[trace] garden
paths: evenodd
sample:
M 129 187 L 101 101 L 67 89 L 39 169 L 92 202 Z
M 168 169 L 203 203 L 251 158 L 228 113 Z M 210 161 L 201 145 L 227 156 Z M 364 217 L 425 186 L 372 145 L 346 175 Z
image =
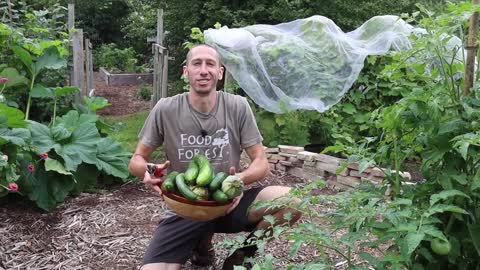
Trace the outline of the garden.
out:
M 290 107 L 288 100 L 280 102 L 280 111 L 267 110 L 243 85 L 244 81 L 234 81 L 235 74 L 221 82 L 226 91 L 247 97 L 263 137 L 272 171 L 268 177 L 255 185 L 278 184 L 294 187 L 290 195 L 301 200 L 295 207 L 302 212 L 302 219 L 294 226 L 274 226 L 270 236 L 257 242 L 260 251 L 251 260 L 254 269 L 478 269 L 480 264 L 480 195 L 480 90 L 477 52 L 479 1 L 365 1 L 341 0 L 327 5 L 318 1 L 213 1 L 76 1 L 26 1 L 0 2 L 0 269 L 136 269 L 158 221 L 164 216 L 166 206 L 153 191 L 149 190 L 128 172 L 128 162 L 136 145 L 137 137 L 150 108 L 152 86 L 148 81 L 133 85 L 107 85 L 98 71 L 103 67 L 113 73 L 148 73 L 154 69 L 150 39 L 156 34 L 157 8 L 164 9 L 164 46 L 169 49 L 168 96 L 188 91 L 181 69 L 188 46 L 208 40 L 208 29 L 239 28 L 260 24 L 275 25 L 320 14 L 330 19 L 345 32 L 353 31 L 376 15 L 393 15 L 419 30 L 409 34 L 409 48 L 366 57 L 359 75 L 343 95 L 335 97 L 332 106 L 322 111 Z M 68 4 L 75 3 L 76 28 L 82 28 L 93 44 L 95 95 L 85 95 L 71 83 L 72 58 L 70 37 L 77 29 L 67 27 Z M 216 259 L 211 269 L 218 269 L 229 252 L 244 242 L 245 234 L 214 236 Z M 266 53 L 273 58 L 290 53 L 298 57 L 302 53 L 296 48 L 286 46 Z M 323 77 L 307 77 L 309 69 L 301 69 L 291 77 L 301 76 L 320 85 L 328 83 Z M 153 153 L 152 161 L 161 162 L 165 156 L 160 149 Z M 317 167 L 324 159 L 334 160 L 335 167 Z M 353 173 L 359 178 L 353 183 L 339 183 L 339 179 L 352 179 Z M 284 206 L 284 200 L 266 203 L 269 207 Z M 373 169 L 382 177 L 372 182 Z M 324 64 L 318 62 L 318 71 L 327 72 Z M 278 76 L 282 85 L 290 77 Z M 182 269 L 199 269 L 188 263 Z M 242 166 L 248 166 L 249 158 L 243 158 Z M 341 65 L 342 59 L 335 58 L 333 64 Z

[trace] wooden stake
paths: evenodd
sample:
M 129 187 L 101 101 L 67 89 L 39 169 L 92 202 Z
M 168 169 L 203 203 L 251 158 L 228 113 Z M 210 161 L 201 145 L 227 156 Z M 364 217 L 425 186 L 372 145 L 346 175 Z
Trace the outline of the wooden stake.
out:
M 470 24 L 467 43 L 467 55 L 466 70 L 465 81 L 464 96 L 469 96 L 471 88 L 473 87 L 475 63 L 476 51 L 478 46 L 477 44 L 476 37 L 478 29 L 478 25 L 479 13 L 475 12 L 470 18 Z M 480 0 L 471 0 L 474 5 L 480 4 Z

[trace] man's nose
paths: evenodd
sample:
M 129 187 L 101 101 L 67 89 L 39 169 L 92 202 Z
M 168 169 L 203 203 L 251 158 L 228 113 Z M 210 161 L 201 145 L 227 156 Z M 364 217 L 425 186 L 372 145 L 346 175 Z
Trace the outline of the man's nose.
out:
M 203 74 L 207 74 L 208 72 L 207 66 L 206 63 L 202 63 L 200 67 L 200 73 Z

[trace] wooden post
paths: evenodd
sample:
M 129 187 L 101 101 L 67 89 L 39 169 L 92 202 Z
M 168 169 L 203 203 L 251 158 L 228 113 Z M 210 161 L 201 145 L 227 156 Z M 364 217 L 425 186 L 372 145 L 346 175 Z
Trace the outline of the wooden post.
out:
M 157 32 L 155 40 L 155 44 L 152 45 L 152 52 L 154 55 L 154 66 L 153 83 L 151 99 L 151 107 L 153 108 L 159 99 L 167 96 L 167 88 L 168 66 L 168 53 L 167 49 L 163 47 L 164 32 L 163 31 L 163 9 L 157 9 Z
M 164 39 L 163 32 L 163 9 L 157 9 L 157 28 L 156 43 L 162 46 L 163 46 L 163 37 Z
M 83 29 L 76 29 L 72 36 L 73 54 L 73 76 L 72 85 L 80 88 L 80 92 L 76 96 L 76 102 L 82 102 L 82 96 L 85 95 L 86 90 L 85 85 L 84 56 L 83 33 Z
M 162 72 L 161 91 L 161 98 L 165 98 L 167 97 L 168 79 L 168 50 L 165 49 L 163 55 L 162 54 L 163 61 L 162 68 Z
M 92 92 L 93 89 L 94 91 L 93 64 L 92 49 L 92 45 L 89 39 L 85 39 L 85 53 L 86 67 L 85 65 L 86 73 L 86 93 L 89 97 Z
M 475 12 L 470 18 L 470 24 L 467 43 L 467 55 L 466 70 L 465 81 L 464 96 L 470 96 L 470 91 L 473 86 L 474 76 L 475 63 L 476 51 L 478 46 L 476 41 L 476 37 L 478 29 L 478 25 L 479 13 Z M 480 0 L 472 0 L 473 4 L 477 6 L 480 2 Z
M 75 27 L 75 23 L 74 25 L 75 19 L 75 4 L 71 3 L 69 3 L 68 6 L 68 31 L 69 31 Z

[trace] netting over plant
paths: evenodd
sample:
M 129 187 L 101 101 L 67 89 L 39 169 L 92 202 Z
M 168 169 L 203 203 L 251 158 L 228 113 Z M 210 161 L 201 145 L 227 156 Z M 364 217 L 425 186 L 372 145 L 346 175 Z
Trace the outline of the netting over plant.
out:
M 269 111 L 279 113 L 286 110 L 307 109 L 323 112 L 338 102 L 353 84 L 363 67 L 365 58 L 369 55 L 382 55 L 392 49 L 401 50 L 412 48 L 408 37 L 414 28 L 396 16 L 380 16 L 374 17 L 352 32 L 345 33 L 331 20 L 322 16 L 311 16 L 313 17 L 275 25 L 256 25 L 231 29 L 224 27 L 205 31 L 205 42 L 217 48 L 221 54 L 224 65 L 245 92 L 259 105 Z

